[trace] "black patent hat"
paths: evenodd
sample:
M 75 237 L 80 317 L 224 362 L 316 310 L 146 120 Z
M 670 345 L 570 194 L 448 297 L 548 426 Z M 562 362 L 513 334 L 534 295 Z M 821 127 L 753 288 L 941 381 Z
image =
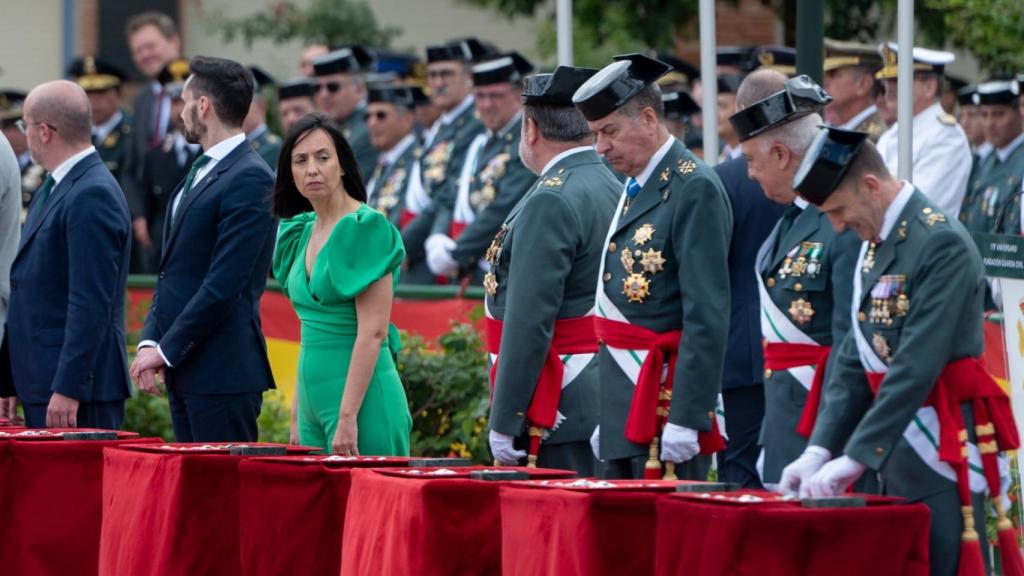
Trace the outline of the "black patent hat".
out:
M 459 61 L 468 63 L 479 62 L 497 53 L 493 48 L 474 37 L 462 38 L 464 39 L 453 40 L 443 44 L 426 47 L 426 57 L 427 63 L 431 63 L 443 61 Z
M 820 132 L 814 139 L 793 178 L 792 188 L 811 203 L 820 206 L 838 188 L 868 137 L 867 133 L 831 127 L 822 127 Z
M 342 48 L 328 53 L 313 60 L 312 64 L 314 72 L 314 76 L 322 76 L 341 73 L 358 73 L 361 69 L 361 64 L 354 51 L 350 48 Z
M 596 69 L 565 66 L 559 66 L 552 74 L 539 74 L 527 77 L 524 81 L 524 86 L 521 95 L 522 102 L 527 105 L 536 104 L 545 104 L 561 106 L 573 106 L 572 97 L 582 84 L 599 71 Z
M 764 132 L 810 114 L 818 112 L 827 106 L 832 100 L 831 96 L 819 85 L 804 74 L 786 81 L 784 89 L 733 114 L 729 119 L 740 141 L 743 142 Z
M 278 97 L 279 101 L 295 98 L 304 97 L 314 97 L 318 88 L 317 82 L 311 78 L 299 77 L 278 85 Z
M 700 112 L 701 108 L 693 99 L 689 93 L 683 91 L 663 93 L 662 98 L 665 117 L 669 119 L 681 119 Z
M 517 83 L 534 70 L 533 64 L 517 52 L 511 52 L 492 59 L 487 60 L 474 66 L 472 72 L 474 86 L 483 86 L 504 83 Z
M 588 121 L 594 121 L 609 115 L 671 70 L 671 66 L 659 60 L 640 54 L 628 54 L 613 57 L 614 62 L 601 69 L 579 87 L 573 96 L 572 101 Z
M 389 103 L 411 109 L 415 106 L 415 99 L 413 93 L 408 87 L 402 86 L 373 86 L 368 90 L 367 99 L 367 103 Z

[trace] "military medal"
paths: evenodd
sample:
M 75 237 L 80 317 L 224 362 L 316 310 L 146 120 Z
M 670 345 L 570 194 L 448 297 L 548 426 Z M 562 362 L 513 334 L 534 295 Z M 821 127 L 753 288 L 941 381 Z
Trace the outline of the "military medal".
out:
M 662 256 L 661 251 L 656 251 L 652 248 L 644 252 L 641 262 L 644 272 L 653 274 L 663 270 L 663 265 L 666 261 Z
M 873 349 L 883 362 L 889 363 L 891 350 L 886 337 L 877 332 L 873 334 L 872 343 Z
M 780 268 L 778 274 L 780 279 L 784 279 L 788 276 L 793 273 L 793 258 L 795 255 L 798 248 L 795 247 L 789 251 L 786 256 L 782 266 Z
M 797 323 L 801 325 L 805 324 L 811 321 L 815 312 L 811 304 L 806 300 L 800 298 L 792 301 L 788 311 L 792 319 Z
M 806 257 L 801 255 L 797 259 L 792 266 L 792 275 L 794 278 L 802 276 L 806 269 L 807 265 Z
M 498 282 L 496 276 L 493 272 L 489 272 L 485 274 L 483 282 L 483 286 L 487 294 L 491 296 L 495 296 L 497 291 L 498 286 Z
M 642 303 L 649 293 L 649 281 L 642 273 L 631 273 L 623 282 L 623 294 L 625 294 L 630 302 Z
M 633 236 L 633 242 L 638 246 L 642 246 L 652 239 L 655 229 L 652 224 L 646 223 L 636 229 Z
M 868 274 L 873 267 L 875 262 L 875 254 L 876 244 L 873 242 L 871 242 L 866 253 L 862 263 L 862 274 Z
M 621 251 L 620 260 L 623 266 L 627 273 L 631 273 L 635 262 L 632 251 L 625 249 Z
M 906 316 L 909 311 L 910 301 L 906 294 L 902 293 L 897 297 L 896 310 L 896 315 L 900 317 Z
M 801 273 L 806 272 L 807 278 L 815 278 L 820 269 L 820 257 L 823 250 L 823 244 L 816 242 L 802 242 L 800 257 L 806 259 L 804 265 L 802 266 Z

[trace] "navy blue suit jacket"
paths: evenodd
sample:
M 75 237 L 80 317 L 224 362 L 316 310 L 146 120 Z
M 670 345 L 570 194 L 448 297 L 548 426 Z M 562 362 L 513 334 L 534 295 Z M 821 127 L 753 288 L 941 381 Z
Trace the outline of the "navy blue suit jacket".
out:
M 734 224 L 728 261 L 730 277 L 731 301 L 730 327 L 722 386 L 723 390 L 763 384 L 763 351 L 761 341 L 759 293 L 754 269 L 757 252 L 787 207 L 767 199 L 759 183 L 749 178 L 746 158 L 740 157 L 717 165 L 714 169 L 721 179 L 730 199 L 734 213 Z
M 260 319 L 259 306 L 269 273 L 275 241 L 276 222 L 271 213 L 271 191 L 275 177 L 246 140 L 213 166 L 210 172 L 195 184 L 180 203 L 176 217 L 172 219 L 173 197 L 167 212 L 161 261 L 153 301 L 142 332 L 142 340 L 156 340 L 171 366 L 166 372 L 167 386 L 187 394 L 232 394 L 263 391 L 274 386 Z M 180 191 L 183 182 L 174 192 L 175 197 Z
M 131 396 L 126 354 L 124 308 L 130 248 L 130 217 L 124 194 L 98 154 L 93 153 L 80 160 L 52 191 L 43 207 L 36 206 L 39 197 L 34 197 L 11 271 L 11 294 L 6 331 L 11 376 L 18 396 L 26 403 L 47 403 L 53 391 L 84 402 L 117 402 Z

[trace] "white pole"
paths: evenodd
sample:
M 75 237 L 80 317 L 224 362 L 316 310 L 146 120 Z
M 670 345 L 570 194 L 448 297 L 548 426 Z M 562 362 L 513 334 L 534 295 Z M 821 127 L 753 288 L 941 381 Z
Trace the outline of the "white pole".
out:
M 572 0 L 557 0 L 556 12 L 557 46 L 558 61 L 559 65 L 569 66 L 573 66 L 573 33 Z
M 914 4 L 913 0 L 898 0 L 898 101 L 897 105 L 898 137 L 898 178 L 912 182 L 913 160 L 912 156 L 913 132 L 913 62 Z
M 714 0 L 700 0 L 699 9 L 699 24 L 701 64 L 703 140 L 704 159 L 707 164 L 712 166 L 718 163 L 718 157 L 717 94 L 715 4 Z

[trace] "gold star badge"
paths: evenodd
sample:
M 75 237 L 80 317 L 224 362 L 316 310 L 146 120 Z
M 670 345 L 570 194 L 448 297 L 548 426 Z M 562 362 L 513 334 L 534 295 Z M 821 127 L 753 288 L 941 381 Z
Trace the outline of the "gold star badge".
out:
M 493 272 L 488 272 L 485 276 L 483 282 L 483 286 L 487 294 L 491 296 L 495 295 L 497 290 L 498 284 L 496 276 Z
M 620 256 L 620 260 L 624 268 L 628 272 L 632 272 L 635 260 L 631 251 L 629 250 L 623 250 Z
M 666 261 L 662 256 L 661 251 L 656 251 L 652 248 L 644 252 L 641 262 L 644 272 L 650 273 L 652 274 L 663 270 L 663 265 Z
M 811 304 L 802 298 L 792 301 L 788 311 L 792 319 L 797 323 L 801 325 L 805 324 L 811 321 L 815 312 Z
M 555 176 L 556 177 L 551 177 L 544 180 L 544 186 L 553 187 L 557 187 L 562 185 L 563 181 L 559 177 Z
M 678 163 L 678 170 L 680 174 L 685 175 L 693 172 L 697 167 L 696 163 L 692 160 L 680 160 Z
M 636 245 L 641 246 L 651 240 L 655 231 L 653 225 L 646 223 L 636 229 L 633 236 L 633 241 Z
M 630 302 L 642 303 L 649 293 L 649 280 L 643 274 L 637 273 L 633 273 L 623 280 L 623 294 L 625 294 Z

